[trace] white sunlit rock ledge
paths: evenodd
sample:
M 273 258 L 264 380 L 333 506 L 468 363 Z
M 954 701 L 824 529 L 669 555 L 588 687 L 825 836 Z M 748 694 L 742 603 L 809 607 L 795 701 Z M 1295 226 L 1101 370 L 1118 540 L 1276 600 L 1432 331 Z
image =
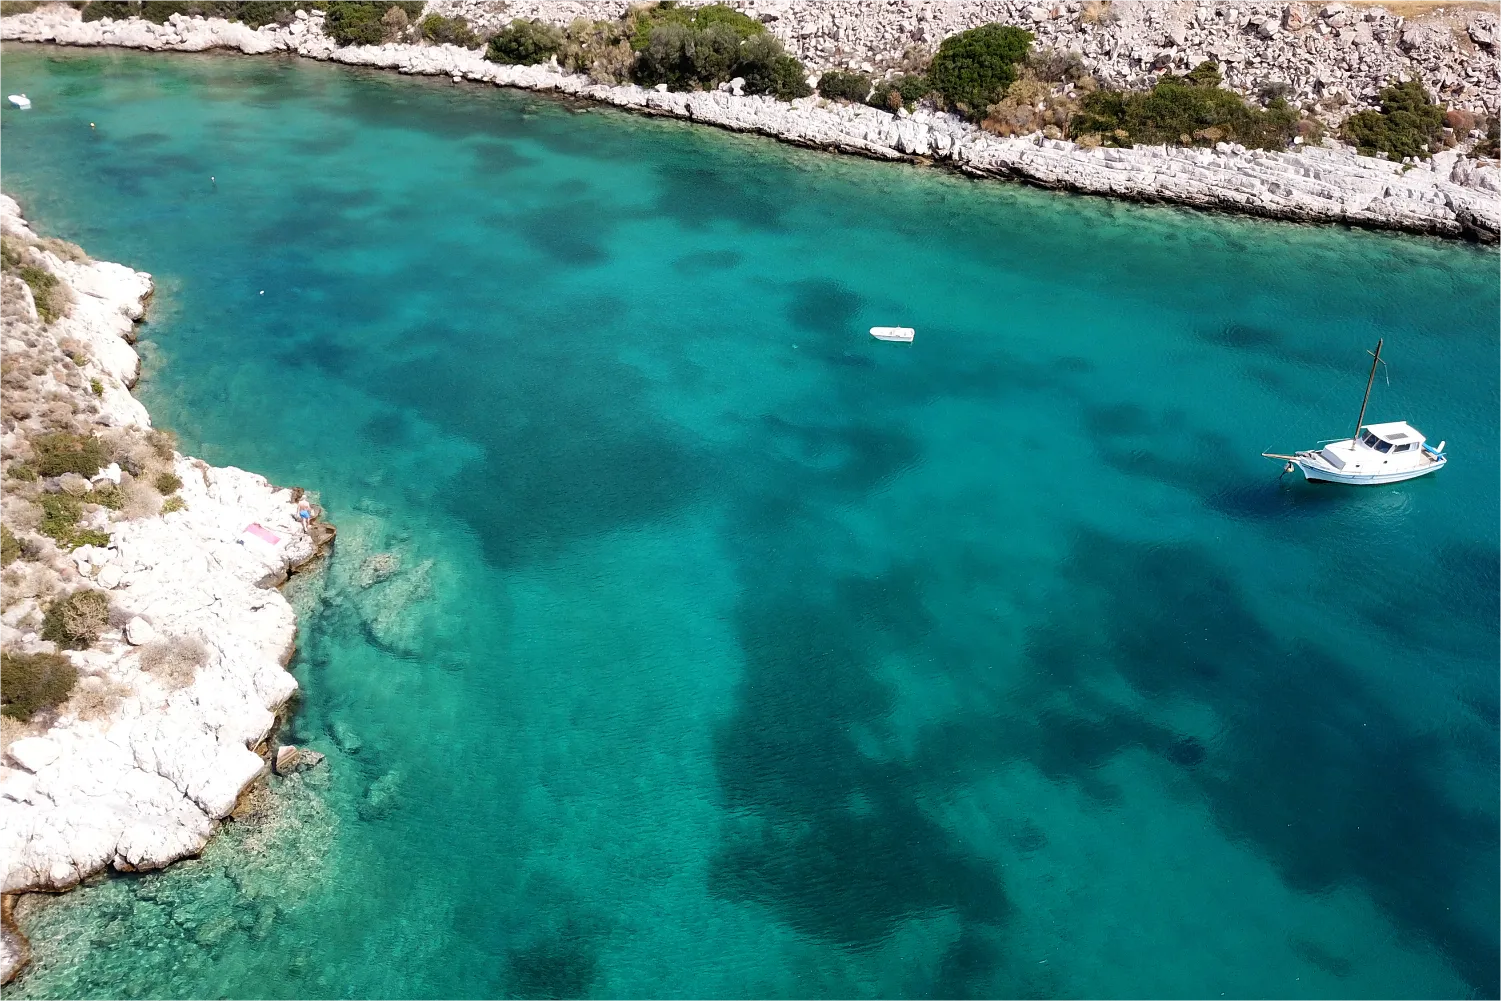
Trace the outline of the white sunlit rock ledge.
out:
M 646 113 L 678 117 L 737 131 L 760 133 L 790 143 L 884 159 L 917 159 L 940 163 L 974 176 L 1010 178 L 1045 187 L 1145 201 L 1158 201 L 1300 221 L 1350 224 L 1495 241 L 1501 232 L 1501 167 L 1446 152 L 1413 167 L 1330 148 L 1273 153 L 1221 143 L 1214 149 L 1163 147 L 1092 149 L 1039 136 L 1001 139 L 948 114 L 894 115 L 874 108 L 828 103 L 814 96 L 789 103 L 723 91 L 679 93 L 593 83 L 587 76 L 560 72 L 554 66 L 511 66 L 486 62 L 478 51 L 447 45 L 336 46 L 321 30 L 321 13 L 301 17 L 288 26 L 270 25 L 257 29 L 219 19 L 174 17 L 163 26 L 142 20 L 81 22 L 76 11 L 54 8 L 0 19 L 0 37 L 6 40 L 192 52 L 224 48 L 250 54 L 289 52 L 310 58 L 569 95 Z
M 32 723 L 9 743 L 0 770 L 0 891 L 62 890 L 107 867 L 126 870 L 157 868 L 199 851 L 246 787 L 268 767 L 258 750 L 274 729 L 277 711 L 298 687 L 285 665 L 292 654 L 297 624 L 293 608 L 277 588 L 290 572 L 312 559 L 328 531 L 305 532 L 297 523 L 293 493 L 236 467 L 218 468 L 174 452 L 171 458 L 184 511 L 113 521 L 103 509 L 84 517 L 110 533 L 110 545 L 44 551 L 35 561 L 15 561 L 23 583 L 8 596 L 0 636 L 8 652 L 53 652 L 35 629 L 45 597 L 32 584 L 42 574 L 68 590 L 83 587 L 105 592 L 114 611 L 112 625 L 89 649 L 65 653 L 78 669 L 80 682 L 105 687 L 113 695 L 108 711 L 83 713 L 67 702 L 51 725 Z M 140 366 L 130 342 L 152 287 L 150 276 L 116 264 L 66 260 L 45 252 L 45 266 L 73 291 L 71 310 L 41 330 L 41 337 L 82 344 L 88 358 L 81 366 L 96 428 L 150 428 L 148 413 L 129 393 Z M 178 688 L 141 668 L 142 644 L 187 636 L 203 644 L 203 661 L 190 682 Z M 7 316 L 3 343 L 8 356 L 22 351 L 21 324 L 35 324 L 36 310 L 28 292 Z M 34 239 L 13 199 L 0 195 L 0 227 L 8 236 Z M 0 972 L 8 980 L 25 950 L 7 931 Z M 245 536 L 250 524 L 260 524 L 275 541 Z M 120 480 L 118 465 L 95 477 Z M 7 455 L 20 431 L 6 431 Z

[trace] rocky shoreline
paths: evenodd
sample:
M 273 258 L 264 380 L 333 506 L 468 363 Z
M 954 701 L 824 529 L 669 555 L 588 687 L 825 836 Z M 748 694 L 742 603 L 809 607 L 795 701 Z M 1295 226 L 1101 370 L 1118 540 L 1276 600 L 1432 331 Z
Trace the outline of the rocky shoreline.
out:
M 934 163 L 977 177 L 1006 178 L 1049 188 L 1144 201 L 1164 202 L 1303 222 L 1340 223 L 1494 242 L 1501 234 L 1501 166 L 1450 151 L 1413 166 L 1359 155 L 1333 146 L 1277 153 L 1220 143 L 1213 149 L 1168 147 L 1092 148 L 1036 135 L 1003 140 L 952 115 L 921 111 L 910 115 L 809 97 L 788 103 L 726 91 L 680 93 L 595 83 L 583 75 L 560 72 L 553 66 L 513 66 L 486 62 L 478 51 L 447 45 L 397 44 L 339 47 L 321 30 L 321 13 L 302 14 L 290 24 L 252 29 L 240 23 L 176 15 L 162 26 L 143 20 L 82 22 L 71 8 L 53 7 L 0 19 L 0 39 L 77 46 L 112 46 L 159 51 L 200 52 L 221 49 L 250 54 L 285 52 L 309 58 L 560 94 L 648 114 L 671 116 L 742 132 L 754 132 L 798 145 L 882 159 Z
M 25 944 L 10 917 L 12 894 L 64 890 L 109 867 L 122 871 L 158 868 L 199 852 L 248 787 L 267 771 L 279 713 L 299 686 L 286 668 L 294 649 L 297 616 L 277 587 L 331 543 L 333 528 L 316 522 L 306 531 L 296 520 L 301 491 L 275 487 L 260 475 L 183 456 L 151 436 L 149 414 L 129 392 L 139 373 L 134 328 L 152 291 L 151 276 L 114 264 L 92 261 L 30 231 L 13 199 L 0 195 L 0 226 L 11 253 L 24 253 L 26 283 L 6 273 L 4 343 L 8 380 L 3 449 L 6 462 L 5 523 L 19 538 L 19 554 L 7 558 L 1 637 L 7 655 L 65 656 L 78 673 L 68 700 L 25 721 L 5 718 L 5 759 L 0 771 L 0 889 L 6 896 L 0 970 L 8 983 L 26 960 Z M 118 458 L 92 477 L 17 475 L 60 419 L 117 451 Z M 44 624 L 62 596 L 101 594 L 109 615 L 86 646 L 48 640 Z M 84 502 L 80 526 L 100 541 L 79 546 L 52 540 L 35 521 L 40 501 L 70 494 Z M 129 450 L 148 442 L 157 446 L 158 479 L 166 504 L 145 486 L 150 476 Z M 29 285 L 34 282 L 71 302 L 48 323 Z

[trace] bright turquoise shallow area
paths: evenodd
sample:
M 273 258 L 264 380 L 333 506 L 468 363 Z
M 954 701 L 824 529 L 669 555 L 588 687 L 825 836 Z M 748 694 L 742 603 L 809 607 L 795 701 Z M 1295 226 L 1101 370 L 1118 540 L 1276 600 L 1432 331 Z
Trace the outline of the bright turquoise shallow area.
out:
M 141 396 L 191 453 L 318 490 L 342 537 L 323 576 L 301 586 L 300 706 L 286 737 L 329 753 L 326 769 L 275 784 L 269 818 L 232 823 L 202 858 L 157 875 L 106 880 L 26 913 L 42 961 L 17 992 L 34 996 L 1496 996 L 1497 984 L 1498 261 L 1494 251 L 1409 237 L 1281 225 L 1070 197 L 788 149 L 766 141 L 503 92 L 301 62 L 6 48 L 3 85 L 34 99 L 32 112 L 4 109 L 5 184 L 40 228 L 156 276 Z M 1423 481 L 1363 491 L 1296 484 L 1258 455 L 1349 433 L 1375 338 L 1386 336 L 1391 382 L 1379 377 L 1370 417 L 1411 420 L 1451 449 L 1450 468 Z M 398 554 L 401 572 L 368 588 L 359 566 L 376 551 Z M 913 345 L 875 343 L 864 328 L 895 322 L 918 328 Z

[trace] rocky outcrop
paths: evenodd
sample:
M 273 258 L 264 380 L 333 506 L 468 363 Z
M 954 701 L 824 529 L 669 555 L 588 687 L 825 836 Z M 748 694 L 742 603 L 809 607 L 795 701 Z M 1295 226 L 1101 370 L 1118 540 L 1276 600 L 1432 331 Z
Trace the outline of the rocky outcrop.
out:
M 737 131 L 756 132 L 796 144 L 885 159 L 916 159 L 940 163 L 976 176 L 1006 177 L 1048 187 L 1132 199 L 1162 201 L 1304 221 L 1333 222 L 1493 240 L 1501 230 L 1501 175 L 1495 166 L 1441 153 L 1423 164 L 1403 165 L 1331 147 L 1273 154 L 1222 143 L 1215 148 L 1138 147 L 1133 149 L 1087 149 L 1074 143 L 1035 136 L 1002 140 L 951 115 L 925 112 L 895 115 L 865 106 L 831 103 L 814 97 L 788 103 L 724 92 L 671 93 L 631 86 L 608 86 L 546 66 L 510 66 L 486 62 L 477 51 L 457 47 L 398 44 L 338 48 L 321 32 L 321 17 L 314 13 L 286 27 L 267 26 L 254 32 L 256 44 L 240 51 L 290 50 L 311 58 L 558 93 L 646 113 L 676 116 Z M 231 39 L 226 21 L 179 18 L 161 27 L 137 19 L 117 24 L 70 22 L 42 13 L 0 19 L 0 38 L 199 51 L 206 38 Z
M 157 868 L 197 852 L 266 764 L 257 751 L 275 727 L 277 711 L 298 687 L 285 668 L 293 650 L 297 618 L 275 586 L 316 555 L 318 539 L 295 522 L 296 496 L 258 475 L 168 452 L 167 467 L 180 482 L 170 513 L 139 516 L 101 506 L 85 515 L 86 526 L 107 533 L 108 544 L 39 549 L 6 569 L 7 594 L 0 637 L 7 651 L 57 653 L 37 630 L 50 592 L 88 590 L 104 593 L 110 607 L 110 622 L 88 649 L 64 651 L 80 674 L 73 697 L 48 718 L 18 728 L 7 719 L 5 759 L 0 771 L 0 891 L 62 890 L 107 867 L 124 870 Z M 128 391 L 140 367 L 129 342 L 151 287 L 150 276 L 114 264 L 61 258 L 42 250 L 39 260 L 72 291 L 69 312 L 43 327 L 32 312 L 6 315 L 6 354 L 37 350 L 37 341 L 66 345 L 78 355 L 82 380 L 54 386 L 49 393 L 79 395 L 73 411 L 99 430 L 120 429 L 127 434 L 149 428 L 149 415 Z M 10 239 L 35 240 L 14 201 L 0 195 L 0 226 Z M 12 464 L 24 443 L 25 421 L 6 413 L 6 457 Z M 93 479 L 117 487 L 128 475 L 113 463 Z M 12 485 L 6 508 L 8 520 L 23 504 Z

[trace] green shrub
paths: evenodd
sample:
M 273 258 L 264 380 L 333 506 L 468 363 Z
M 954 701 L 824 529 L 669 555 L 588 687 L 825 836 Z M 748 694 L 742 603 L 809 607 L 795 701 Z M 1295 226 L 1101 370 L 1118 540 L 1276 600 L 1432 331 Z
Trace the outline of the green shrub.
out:
M 117 485 L 107 482 L 91 490 L 83 499 L 87 502 L 97 504 L 112 510 L 120 510 L 124 504 L 124 497 L 122 489 Z
M 786 52 L 780 40 L 768 34 L 753 35 L 741 43 L 738 60 L 731 75 L 745 79 L 744 91 L 749 94 L 768 94 L 783 102 L 811 95 L 812 89 L 807 82 L 807 70 L 800 61 Z
M 1016 65 L 1025 58 L 1033 39 L 1032 33 L 1018 28 L 997 24 L 990 24 L 951 36 L 942 42 L 932 61 L 928 76 L 935 90 L 941 94 L 947 106 L 976 121 L 983 117 L 986 108 L 1000 99 L 1005 90 L 1016 78 Z
M 626 25 L 631 30 L 630 45 L 637 52 L 630 76 L 645 87 L 665 84 L 672 90 L 712 89 L 737 76 L 744 79 L 747 94 L 768 94 L 785 101 L 811 94 L 806 70 L 758 20 L 717 4 L 690 10 L 671 4 L 660 4 L 627 16 Z
M 338 45 L 379 45 L 386 40 L 386 28 L 380 19 L 387 16 L 385 11 L 372 3 L 360 3 L 355 0 L 333 0 L 326 12 L 329 17 L 323 19 L 323 29 Z
M 472 48 L 480 45 L 480 40 L 463 16 L 447 17 L 437 14 L 430 14 L 420 22 L 419 29 L 423 38 L 437 44 L 452 44 L 467 48 Z
M 0 567 L 7 566 L 23 555 L 20 542 L 7 526 L 0 525 Z
M 159 24 L 167 24 L 167 19 L 176 14 L 188 14 L 189 9 L 198 9 L 190 0 L 141 0 L 141 16 L 148 21 L 155 21 Z
M 90 478 L 106 463 L 106 451 L 104 442 L 90 434 L 60 431 L 38 436 L 31 441 L 33 456 L 31 465 L 40 476 L 47 477 L 59 476 L 71 472 Z
M 487 60 L 499 63 L 521 65 L 535 65 L 545 62 L 560 50 L 563 43 L 563 33 L 561 29 L 537 19 L 523 19 L 517 18 L 490 39 L 485 56 Z
M 871 92 L 871 81 L 867 75 L 861 73 L 832 70 L 821 75 L 818 85 L 818 94 L 829 99 L 862 103 Z
M 563 44 L 557 55 L 560 64 L 571 71 L 585 73 L 602 82 L 617 84 L 629 78 L 636 55 L 626 40 L 627 28 L 622 22 L 577 18 L 565 30 Z
M 31 12 L 39 6 L 38 0 L 0 0 L 0 17 Z
M 112 536 L 107 532 L 98 530 L 79 529 L 75 531 L 71 543 L 73 548 L 89 545 L 99 547 L 106 547 L 110 544 Z
M 97 397 L 102 397 L 103 391 L 103 385 L 101 380 L 97 378 L 92 378 L 90 384 L 91 392 Z
M 392 9 L 401 11 L 403 25 L 420 14 L 425 4 L 422 0 L 402 0 L 398 2 L 358 2 L 354 0 L 340 0 L 326 4 L 324 31 L 341 46 L 354 45 L 378 45 L 384 43 L 393 32 L 393 22 L 387 22 L 386 17 Z
M 162 514 L 168 514 L 184 510 L 188 507 L 180 495 L 173 495 L 164 502 L 161 509 Z
M 721 4 L 713 4 L 695 8 L 683 8 L 672 2 L 661 2 L 628 15 L 627 23 L 632 27 L 630 41 L 631 47 L 638 52 L 646 50 L 656 29 L 666 25 L 674 25 L 694 31 L 705 31 L 711 28 L 723 28 L 733 33 L 739 41 L 765 33 L 765 27 L 757 20 Z
M 38 478 L 36 471 L 28 463 L 16 462 L 11 464 L 7 471 L 7 476 L 21 482 L 35 482 Z
M 54 539 L 62 546 L 68 547 L 76 533 L 76 524 L 82 513 L 82 502 L 77 498 L 64 494 L 44 494 L 39 501 L 43 515 L 37 530 L 42 534 Z
M 666 22 L 655 27 L 646 46 L 638 52 L 633 74 L 636 81 L 644 86 L 654 86 L 665 83 L 671 90 L 677 91 L 713 87 L 731 78 L 731 71 L 738 59 L 741 39 L 730 27 L 716 24 L 701 30 L 676 22 Z
M 0 268 L 8 272 L 17 272 L 24 262 L 24 255 L 23 250 L 25 245 L 14 238 L 0 236 Z
M 1166 144 L 1209 145 L 1222 141 L 1273 150 L 1287 148 L 1298 129 L 1299 114 L 1279 97 L 1265 110 L 1255 107 L 1236 94 L 1219 87 L 1220 75 L 1215 64 L 1206 61 L 1184 77 L 1165 76 L 1149 91 L 1100 90 L 1084 96 L 1080 111 L 1069 124 L 1074 136 L 1098 135 L 1105 144 L 1119 146 Z
M 170 471 L 164 471 L 155 477 L 154 484 L 157 490 L 164 496 L 172 494 L 179 490 L 183 484 L 181 479 L 174 473 Z
M 1484 158 L 1498 158 L 1501 154 L 1501 118 L 1496 115 L 1491 115 L 1487 124 L 1485 138 L 1476 144 L 1472 152 L 1472 156 Z
M 93 0 L 84 6 L 81 15 L 83 21 L 93 21 L 108 17 L 117 20 L 128 18 L 139 13 L 140 2 L 127 2 L 127 0 Z
M 54 274 L 44 268 L 33 265 L 22 265 L 19 269 L 19 277 L 31 288 L 38 315 L 44 324 L 50 323 L 62 316 L 66 312 L 69 301 L 67 289 Z
M 55 601 L 48 608 L 44 616 L 42 637 L 68 649 L 85 649 L 97 640 L 107 626 L 109 619 L 109 600 L 101 590 L 81 589 Z
M 1351 116 L 1341 125 L 1341 138 L 1355 146 L 1362 155 L 1373 156 L 1380 152 L 1396 160 L 1409 156 L 1427 158 L 1435 145 L 1442 142 L 1445 110 L 1444 106 L 1432 102 L 1421 81 L 1415 79 L 1387 87 L 1379 95 L 1381 111 L 1365 110 Z
M 866 102 L 871 106 L 894 112 L 903 107 L 911 108 L 934 91 L 926 75 L 916 74 L 906 74 L 878 83 Z
M 6 652 L 0 655 L 0 714 L 25 722 L 38 712 L 61 705 L 70 695 L 77 680 L 77 671 L 70 661 L 62 655 L 41 653 L 30 654 Z

